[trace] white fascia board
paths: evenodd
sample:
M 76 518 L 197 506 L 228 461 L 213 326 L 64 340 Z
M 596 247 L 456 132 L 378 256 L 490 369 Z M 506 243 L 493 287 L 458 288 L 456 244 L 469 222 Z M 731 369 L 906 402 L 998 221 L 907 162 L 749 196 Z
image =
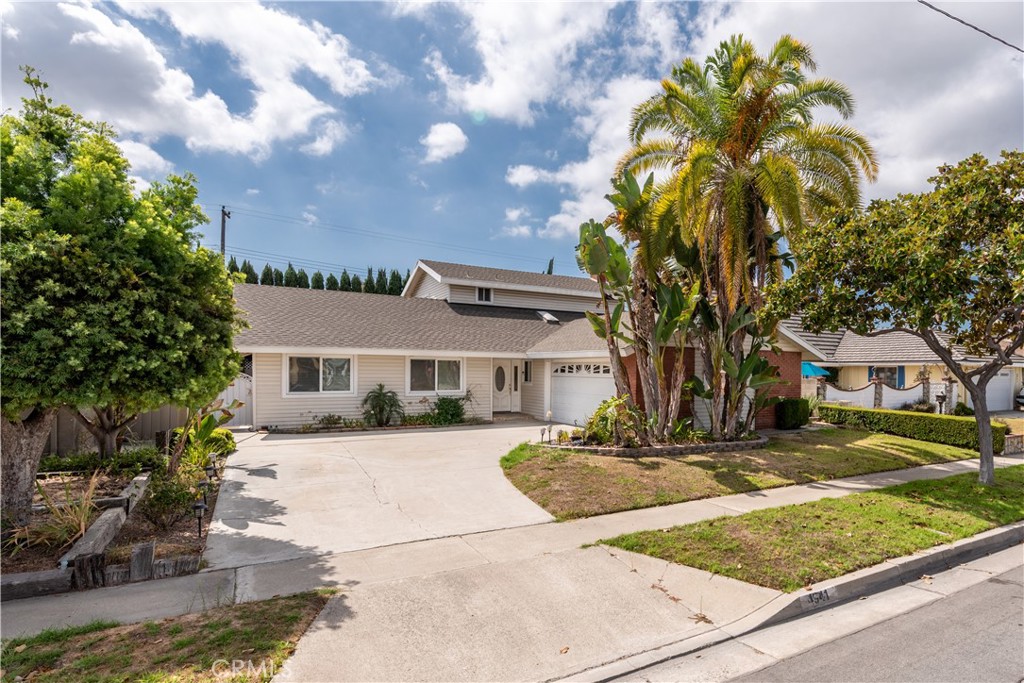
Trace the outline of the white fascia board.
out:
M 434 271 L 422 263 L 422 261 L 418 261 L 411 273 L 409 279 L 400 296 L 407 297 L 414 289 L 414 287 L 422 276 L 421 273 L 425 273 L 441 283 L 441 277 Z
M 578 290 L 530 285 L 522 285 L 489 280 L 470 280 L 447 278 L 440 278 L 441 284 L 486 288 L 492 289 L 561 295 L 587 299 L 600 300 L 600 294 L 596 292 L 590 293 Z
M 824 361 L 829 357 L 811 344 L 792 331 L 789 330 L 781 323 L 777 325 L 777 330 L 786 338 L 815 356 L 821 361 Z
M 334 354 L 345 356 L 365 355 L 372 356 L 386 356 L 450 358 L 496 358 L 523 359 L 527 358 L 527 354 L 520 352 L 492 352 L 449 350 L 393 349 L 338 347 L 263 346 L 241 345 L 235 348 L 240 353 L 266 354 L 311 355 L 328 356 Z
M 593 351 L 571 352 L 559 351 L 561 352 L 536 352 L 528 351 L 525 357 L 528 359 L 609 359 L 609 355 L 607 351 Z

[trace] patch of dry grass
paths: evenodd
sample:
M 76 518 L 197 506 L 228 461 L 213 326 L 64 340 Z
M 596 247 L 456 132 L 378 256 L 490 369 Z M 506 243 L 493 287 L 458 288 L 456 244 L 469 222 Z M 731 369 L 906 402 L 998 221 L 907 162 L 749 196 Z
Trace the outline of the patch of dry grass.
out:
M 526 495 L 557 518 L 563 520 L 776 487 L 977 457 L 972 451 L 940 444 L 926 443 L 896 436 L 853 430 L 832 428 L 775 435 L 764 449 L 703 455 L 648 457 L 642 458 L 616 457 L 523 444 L 501 459 L 508 479 Z

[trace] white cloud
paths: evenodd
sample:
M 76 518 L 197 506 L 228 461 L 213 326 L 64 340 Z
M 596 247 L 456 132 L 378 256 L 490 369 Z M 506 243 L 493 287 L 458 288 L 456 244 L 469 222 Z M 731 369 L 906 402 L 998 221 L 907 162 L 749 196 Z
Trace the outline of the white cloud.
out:
M 500 235 L 505 237 L 520 238 L 528 238 L 533 236 L 534 232 L 532 227 L 527 225 L 513 225 L 501 227 Z
M 579 115 L 575 122 L 577 129 L 589 139 L 587 159 L 567 163 L 554 171 L 527 165 L 512 166 L 507 170 L 506 181 L 513 186 L 522 188 L 539 183 L 554 183 L 565 191 L 568 197 L 561 202 L 558 213 L 548 217 L 543 227 L 537 231 L 538 236 L 556 238 L 572 236 L 577 233 L 579 224 L 589 219 L 602 220 L 609 212 L 609 206 L 604 197 L 610 190 L 610 179 L 618 159 L 628 148 L 627 132 L 632 107 L 656 92 L 658 82 L 633 76 L 624 76 L 608 82 L 600 94 L 592 98 L 586 111 Z
M 530 217 L 530 211 L 525 207 L 518 207 L 516 208 L 506 208 L 505 213 L 505 219 L 507 222 L 514 223 L 519 221 L 523 218 Z
M 349 131 L 347 127 L 339 121 L 333 120 L 327 120 L 322 125 L 319 133 L 316 139 L 300 147 L 301 151 L 311 156 L 325 156 L 332 152 L 334 148 L 348 137 Z
M 244 192 L 248 196 L 256 196 L 260 194 L 261 190 L 257 188 L 249 188 Z
M 537 114 L 536 105 L 541 105 L 558 96 L 560 87 L 572 78 L 570 68 L 580 47 L 596 40 L 604 26 L 612 3 L 519 3 L 479 2 L 460 4 L 456 6 L 469 20 L 468 35 L 482 62 L 483 74 L 477 79 L 455 73 L 437 49 L 429 54 L 425 62 L 445 88 L 448 100 L 460 109 L 480 118 L 491 117 L 514 122 L 522 126 L 531 125 Z
M 147 145 L 133 140 L 119 140 L 118 144 L 131 166 L 131 170 L 140 175 L 152 179 L 165 176 L 173 171 L 173 164 Z
M 302 212 L 301 216 L 304 221 L 309 225 L 314 225 L 319 222 L 318 216 L 308 210 Z
M 687 12 L 686 5 L 669 2 L 642 1 L 635 4 L 634 22 L 625 36 L 628 42 L 627 58 L 635 69 L 647 63 L 652 63 L 667 73 L 672 64 L 681 61 L 685 42 L 686 31 L 680 24 L 678 11 Z
M 436 199 L 432 207 L 433 211 L 439 213 L 444 211 L 447 206 L 449 199 L 450 198 L 446 196 Z
M 275 142 L 315 137 L 308 146 L 315 154 L 340 141 L 336 99 L 328 104 L 296 80 L 302 74 L 320 79 L 339 98 L 349 97 L 385 84 L 362 59 L 353 56 L 347 39 L 314 21 L 303 20 L 283 10 L 254 3 L 214 3 L 120 4 L 117 12 L 108 5 L 72 3 L 20 5 L 10 26 L 23 34 L 15 62 L 36 64 L 68 103 L 91 118 L 107 120 L 121 132 L 147 142 L 166 136 L 180 137 L 191 150 L 239 153 L 258 159 L 266 158 Z M 187 47 L 191 43 L 219 45 L 229 53 L 233 70 L 250 85 L 252 103 L 234 112 L 220 95 L 211 91 L 200 91 L 186 70 L 169 65 L 164 49 L 132 23 L 139 20 L 161 21 L 174 29 Z M 25 91 L 16 72 L 4 68 L 4 91 Z M 5 63 L 13 56 L 5 49 Z
M 432 125 L 427 135 L 418 141 L 426 148 L 426 154 L 423 160 L 424 163 L 436 163 L 459 154 L 465 150 L 468 144 L 468 139 L 460 127 L 454 123 L 446 122 Z

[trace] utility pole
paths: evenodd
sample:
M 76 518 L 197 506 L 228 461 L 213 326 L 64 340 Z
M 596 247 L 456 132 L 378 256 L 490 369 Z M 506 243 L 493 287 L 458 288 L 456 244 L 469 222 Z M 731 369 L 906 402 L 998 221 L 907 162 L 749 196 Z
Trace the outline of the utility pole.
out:
M 221 210 L 221 229 L 220 252 L 223 258 L 225 255 L 226 233 L 226 223 L 227 219 L 231 218 L 231 213 L 227 211 L 225 206 L 222 205 Z

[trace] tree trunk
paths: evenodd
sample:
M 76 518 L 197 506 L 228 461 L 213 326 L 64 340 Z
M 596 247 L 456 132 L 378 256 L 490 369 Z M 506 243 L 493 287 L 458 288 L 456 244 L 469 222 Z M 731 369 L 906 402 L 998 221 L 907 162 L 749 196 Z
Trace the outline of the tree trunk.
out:
M 46 441 L 54 423 L 57 411 L 52 409 L 36 409 L 25 419 L 13 422 L 5 418 L 0 418 L 0 437 L 3 453 L 0 463 L 2 478 L 0 485 L 3 503 L 3 526 L 24 526 L 30 521 L 35 479 Z
M 91 420 L 80 411 L 75 411 L 75 417 L 90 433 L 96 441 L 101 460 L 111 457 L 119 451 L 121 443 L 121 436 L 127 426 L 137 417 L 137 413 L 127 414 L 121 406 L 98 406 L 91 409 L 94 416 Z
M 975 416 L 978 429 L 979 467 L 979 482 L 984 485 L 991 485 L 995 484 L 994 471 L 994 454 L 993 450 L 991 420 L 987 404 L 986 388 L 988 382 L 986 381 L 983 386 L 980 382 L 976 392 L 971 386 L 967 385 L 974 404 Z

